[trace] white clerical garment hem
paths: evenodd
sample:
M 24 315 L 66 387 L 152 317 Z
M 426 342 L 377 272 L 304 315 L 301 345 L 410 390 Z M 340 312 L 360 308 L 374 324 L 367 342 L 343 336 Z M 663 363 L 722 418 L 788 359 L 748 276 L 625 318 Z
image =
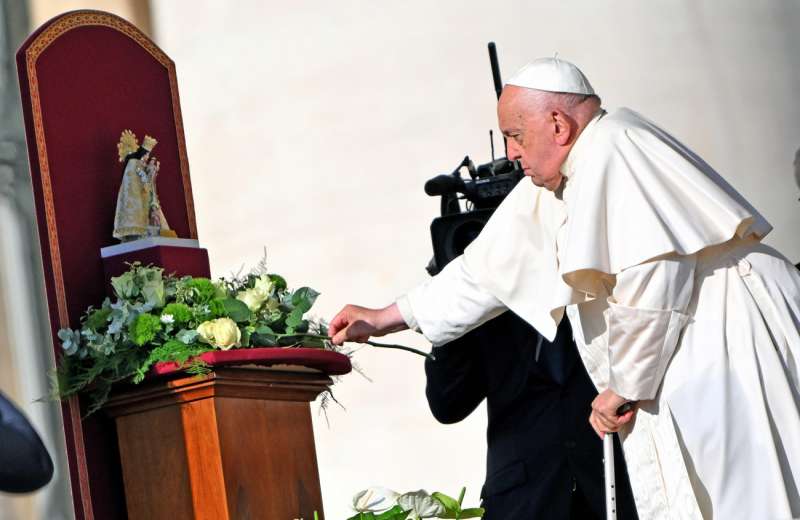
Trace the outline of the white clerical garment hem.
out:
M 564 311 L 572 323 L 575 340 L 587 371 L 599 390 L 610 387 L 625 398 L 640 400 L 636 421 L 621 434 L 639 518 L 800 518 L 800 396 L 798 368 L 800 361 L 800 277 L 792 264 L 758 240 L 771 230 L 769 224 L 712 169 L 674 139 L 633 112 L 624 109 L 610 116 L 598 115 L 580 135 L 562 169 L 567 179 L 562 199 L 523 180 L 499 207 L 478 238 L 438 276 L 407 295 L 403 305 L 434 345 L 448 342 L 509 307 L 551 340 Z

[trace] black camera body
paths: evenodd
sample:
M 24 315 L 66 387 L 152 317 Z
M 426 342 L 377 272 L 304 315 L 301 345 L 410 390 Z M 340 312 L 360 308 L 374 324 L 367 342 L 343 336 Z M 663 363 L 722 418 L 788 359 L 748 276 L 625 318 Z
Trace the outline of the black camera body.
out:
M 467 155 L 452 174 L 438 175 L 425 183 L 425 193 L 431 196 L 441 196 L 441 216 L 433 220 L 430 227 L 434 253 L 434 257 L 425 269 L 433 276 L 442 270 L 448 263 L 461 254 L 464 250 L 478 235 L 497 207 L 523 177 L 524 173 L 517 162 L 502 158 L 481 165 L 476 168 Z M 462 168 L 467 168 L 470 178 L 465 180 L 461 175 Z M 460 200 L 466 201 L 464 210 L 461 206 Z

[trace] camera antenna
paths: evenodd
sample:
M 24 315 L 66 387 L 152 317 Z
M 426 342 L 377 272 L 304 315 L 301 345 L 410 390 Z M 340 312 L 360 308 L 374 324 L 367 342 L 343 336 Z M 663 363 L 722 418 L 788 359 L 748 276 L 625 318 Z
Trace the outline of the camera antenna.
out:
M 494 163 L 495 160 L 495 152 L 493 138 L 493 131 L 491 128 L 489 131 L 490 142 L 491 152 L 491 158 Z
M 502 91 L 502 82 L 500 74 L 496 47 L 494 42 L 488 42 L 488 48 L 493 80 L 497 99 L 499 101 Z M 503 136 L 504 151 L 507 158 L 507 142 L 505 136 Z M 494 160 L 494 153 L 493 158 Z

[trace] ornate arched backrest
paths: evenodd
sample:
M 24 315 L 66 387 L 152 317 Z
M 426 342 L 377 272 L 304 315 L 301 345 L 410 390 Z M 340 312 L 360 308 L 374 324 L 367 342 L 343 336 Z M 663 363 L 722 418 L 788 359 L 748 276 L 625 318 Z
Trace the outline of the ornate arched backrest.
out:
M 159 141 L 154 153 L 162 163 L 157 183 L 162 207 L 171 228 L 182 238 L 197 238 L 192 195 L 174 62 L 139 29 L 116 15 L 97 11 L 73 11 L 50 20 L 28 38 L 17 53 L 17 61 L 51 325 L 54 339 L 60 327 L 77 327 L 84 309 L 103 300 L 106 284 L 99 248 L 114 244 L 112 232 L 116 202 L 122 171 L 115 148 L 123 129 L 130 129 L 141 139 L 147 133 Z M 113 423 L 98 413 L 81 423 L 80 403 L 74 398 L 63 409 L 76 518 L 120 518 L 126 515 Z M 57 339 L 52 346 L 56 354 L 60 349 Z

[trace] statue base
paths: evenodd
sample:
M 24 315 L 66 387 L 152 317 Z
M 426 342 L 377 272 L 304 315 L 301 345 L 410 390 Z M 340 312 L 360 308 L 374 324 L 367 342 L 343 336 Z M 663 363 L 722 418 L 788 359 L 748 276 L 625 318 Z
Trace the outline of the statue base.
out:
M 105 278 L 110 285 L 110 278 L 118 276 L 129 270 L 129 264 L 137 261 L 146 266 L 152 265 L 164 268 L 165 274 L 211 278 L 208 254 L 207 250 L 199 247 L 197 240 L 157 237 L 152 237 L 119 244 L 101 249 L 101 255 L 103 262 Z

